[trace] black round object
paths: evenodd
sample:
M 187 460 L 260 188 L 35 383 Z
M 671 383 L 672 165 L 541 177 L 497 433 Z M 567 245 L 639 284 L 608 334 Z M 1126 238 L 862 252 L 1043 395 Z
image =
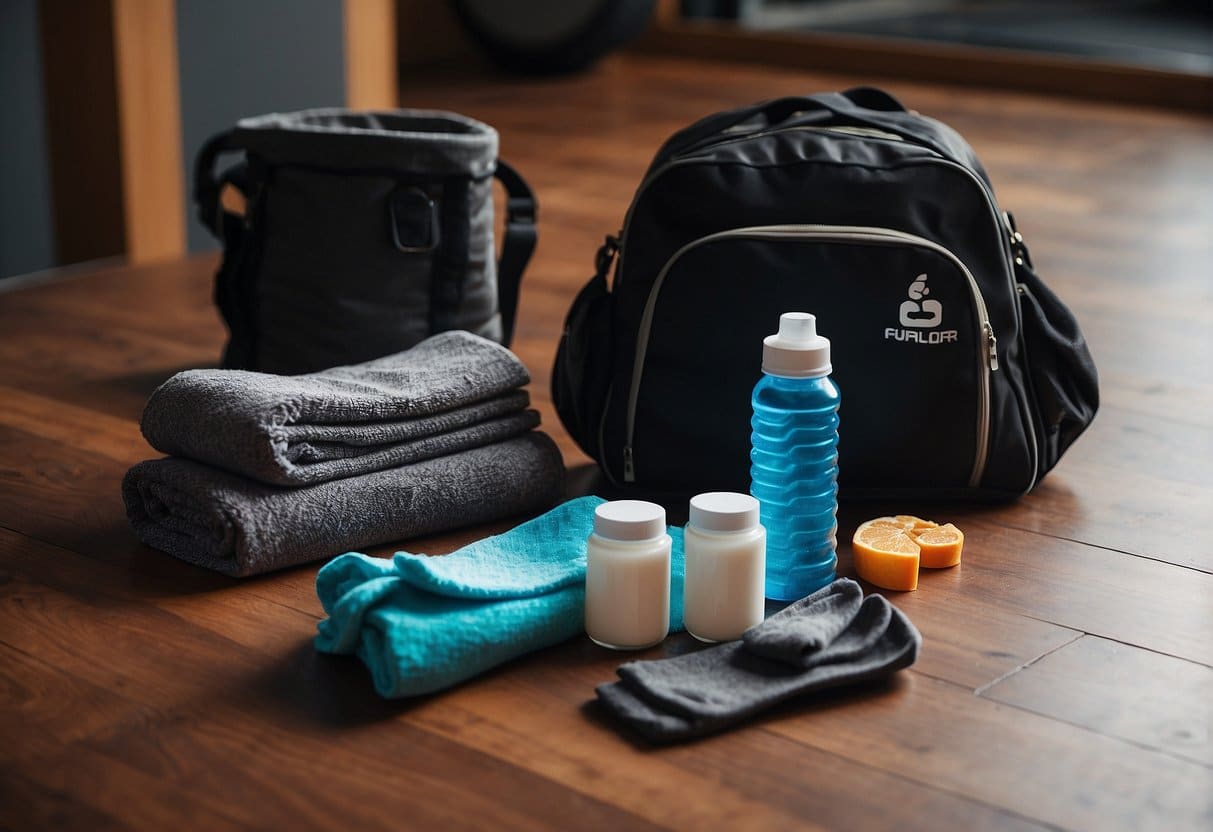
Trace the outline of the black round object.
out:
M 585 69 L 604 55 L 642 32 L 652 14 L 656 0 L 514 0 L 508 3 L 497 0 L 456 0 L 455 8 L 464 26 L 496 62 L 509 70 L 530 74 L 558 74 Z

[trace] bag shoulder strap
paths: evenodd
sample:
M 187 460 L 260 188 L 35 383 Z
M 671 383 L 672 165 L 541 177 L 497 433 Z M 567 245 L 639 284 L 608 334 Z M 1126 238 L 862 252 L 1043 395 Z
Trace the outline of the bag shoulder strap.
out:
M 242 150 L 232 144 L 234 130 L 226 130 L 212 136 L 197 153 L 194 166 L 193 197 L 199 221 L 220 241 L 223 233 L 221 193 L 226 184 L 233 184 L 246 196 L 243 178 L 245 167 L 242 163 L 231 167 L 217 178 L 215 174 L 215 163 L 221 154 Z
M 494 176 L 502 183 L 507 195 L 505 228 L 498 268 L 498 302 L 503 328 L 502 344 L 508 347 L 511 343 L 514 331 L 521 279 L 537 243 L 537 202 L 531 189 L 514 168 L 499 158 Z

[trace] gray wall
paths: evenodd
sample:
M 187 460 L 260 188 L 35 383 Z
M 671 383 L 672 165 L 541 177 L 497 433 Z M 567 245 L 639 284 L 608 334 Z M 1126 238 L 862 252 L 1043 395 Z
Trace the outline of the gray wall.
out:
M 265 113 L 323 106 L 343 106 L 345 99 L 343 9 L 342 0 L 176 0 L 184 158 L 186 164 L 188 239 L 191 252 L 218 246 L 197 220 L 189 193 L 192 189 L 192 162 L 200 146 L 214 133 L 231 126 L 238 118 Z
M 341 106 L 345 102 L 343 2 L 334 0 L 176 0 L 184 162 L 186 167 L 188 242 L 192 252 L 218 246 L 196 220 L 189 192 L 192 188 L 192 160 L 205 139 L 244 116 L 320 106 Z M 55 248 L 37 0 L 0 0 L 0 278 L 57 266 Z
M 55 264 L 53 228 L 51 216 L 51 195 L 44 115 L 37 0 L 0 0 L 0 200 L 0 278 L 49 268 Z

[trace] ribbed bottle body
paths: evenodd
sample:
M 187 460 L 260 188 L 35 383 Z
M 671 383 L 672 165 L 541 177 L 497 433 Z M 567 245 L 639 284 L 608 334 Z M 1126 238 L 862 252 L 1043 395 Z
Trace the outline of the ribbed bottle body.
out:
M 836 565 L 837 453 L 840 396 L 837 386 L 826 376 L 810 378 L 790 378 L 765 374 L 752 391 L 751 493 L 760 503 L 761 522 L 767 531 L 766 597 L 777 600 L 797 600 L 834 581 Z

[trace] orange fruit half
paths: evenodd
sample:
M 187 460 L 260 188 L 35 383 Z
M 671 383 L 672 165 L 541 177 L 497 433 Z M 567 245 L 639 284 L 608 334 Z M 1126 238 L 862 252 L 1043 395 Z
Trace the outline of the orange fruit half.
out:
M 945 525 L 910 533 L 920 548 L 920 565 L 925 568 L 945 568 L 955 566 L 960 562 L 964 540 L 964 533 L 950 522 Z
M 852 548 L 855 568 L 861 578 L 881 588 L 898 591 L 916 590 L 920 557 L 920 547 L 901 525 L 883 523 L 890 518 L 878 518 L 860 525 L 852 539 Z

